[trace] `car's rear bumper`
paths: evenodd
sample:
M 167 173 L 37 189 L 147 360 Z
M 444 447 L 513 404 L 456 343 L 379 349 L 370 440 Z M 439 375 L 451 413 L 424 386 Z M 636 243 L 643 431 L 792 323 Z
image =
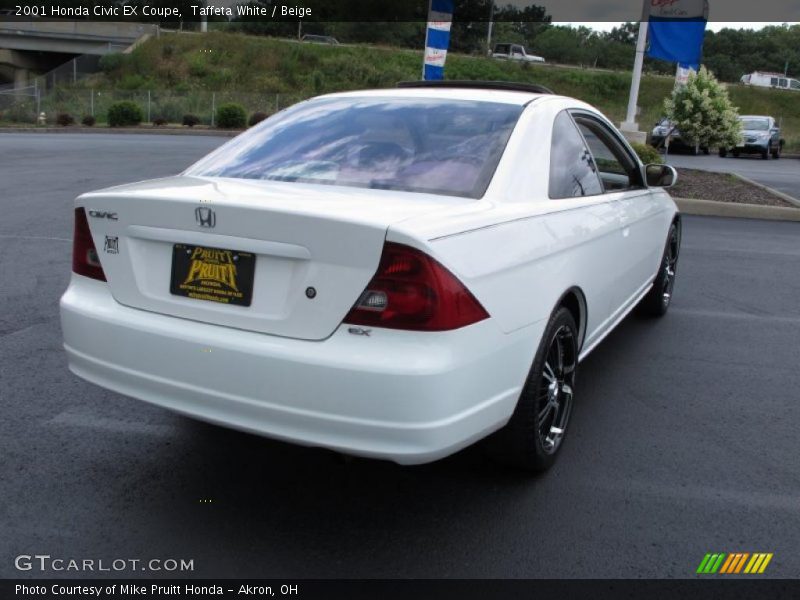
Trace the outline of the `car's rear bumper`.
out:
M 157 314 L 120 305 L 113 298 L 106 283 L 75 275 L 61 300 L 61 319 L 70 370 L 84 379 L 107 388 L 200 419 L 275 438 L 408 464 L 428 462 L 455 452 L 502 426 L 512 413 L 545 323 L 540 323 L 511 334 L 503 334 L 491 319 L 451 332 L 427 334 L 375 329 L 369 337 L 352 335 L 344 325 L 325 341 L 303 341 L 238 330 Z

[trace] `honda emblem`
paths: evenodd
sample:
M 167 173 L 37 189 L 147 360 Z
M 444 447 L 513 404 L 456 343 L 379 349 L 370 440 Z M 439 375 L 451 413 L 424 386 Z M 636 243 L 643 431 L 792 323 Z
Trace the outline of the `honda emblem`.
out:
M 216 216 L 213 209 L 205 207 L 199 207 L 195 209 L 195 217 L 198 225 L 202 227 L 214 228 L 216 223 Z

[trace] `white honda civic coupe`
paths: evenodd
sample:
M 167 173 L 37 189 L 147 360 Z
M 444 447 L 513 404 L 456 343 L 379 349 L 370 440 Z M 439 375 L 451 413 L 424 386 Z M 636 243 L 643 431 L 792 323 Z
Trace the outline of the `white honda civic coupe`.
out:
M 503 461 L 536 471 L 551 466 L 565 438 L 575 400 L 577 364 L 636 306 L 650 315 L 664 315 L 671 301 L 682 225 L 675 204 L 664 189 L 677 180 L 673 167 L 643 164 L 610 122 L 592 106 L 538 87 L 495 83 L 447 82 L 436 85 L 408 84 L 397 89 L 340 93 L 308 100 L 279 113 L 226 144 L 179 175 L 84 194 L 75 201 L 73 275 L 60 303 L 64 343 L 71 371 L 94 384 L 202 420 L 282 440 L 411 465 L 436 460 L 489 436 L 487 447 Z

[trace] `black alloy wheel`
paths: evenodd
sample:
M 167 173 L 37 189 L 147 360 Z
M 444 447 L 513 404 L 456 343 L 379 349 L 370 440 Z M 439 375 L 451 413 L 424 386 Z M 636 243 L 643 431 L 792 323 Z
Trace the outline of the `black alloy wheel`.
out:
M 681 230 L 679 221 L 671 225 L 668 233 L 667 240 L 658 272 L 649 291 L 642 300 L 639 306 L 640 312 L 648 316 L 659 317 L 665 315 L 672 300 L 676 276 L 681 240 Z
M 543 471 L 551 467 L 563 445 L 574 404 L 575 386 L 579 353 L 578 330 L 571 312 L 566 307 L 559 307 L 552 315 L 546 327 L 513 415 L 506 426 L 488 438 L 486 444 L 489 453 L 501 463 L 533 472 Z

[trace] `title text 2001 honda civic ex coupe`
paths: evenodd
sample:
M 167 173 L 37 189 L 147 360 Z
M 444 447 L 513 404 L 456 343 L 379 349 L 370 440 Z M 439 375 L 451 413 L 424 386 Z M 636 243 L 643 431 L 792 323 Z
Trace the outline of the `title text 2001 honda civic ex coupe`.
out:
M 436 460 L 491 434 L 489 449 L 507 462 L 537 471 L 550 466 L 563 442 L 575 397 L 577 364 L 636 306 L 653 315 L 664 315 L 670 303 L 680 243 L 680 216 L 664 188 L 675 183 L 675 170 L 661 165 L 644 166 L 609 121 L 589 105 L 533 87 L 453 83 L 328 95 L 297 104 L 240 135 L 178 176 L 82 194 L 76 201 L 73 276 L 60 304 L 64 339 L 71 371 L 94 384 L 200 419 L 288 441 L 409 464 Z

